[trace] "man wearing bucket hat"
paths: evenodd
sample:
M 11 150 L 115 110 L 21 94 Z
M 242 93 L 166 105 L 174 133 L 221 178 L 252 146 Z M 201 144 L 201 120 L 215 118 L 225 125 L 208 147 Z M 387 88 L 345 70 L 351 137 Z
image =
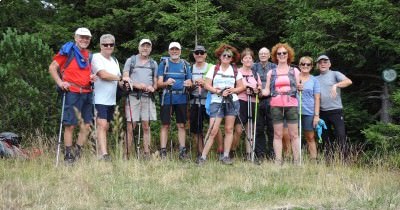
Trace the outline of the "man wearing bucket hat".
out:
M 340 72 L 331 70 L 331 65 L 330 58 L 326 55 L 320 55 L 316 61 L 320 74 L 316 77 L 320 84 L 321 94 L 320 113 L 315 113 L 315 115 L 320 115 L 320 119 L 324 120 L 328 129 L 323 131 L 322 137 L 324 145 L 325 155 L 327 162 L 331 160 L 334 154 L 334 149 L 338 148 L 341 158 L 345 158 L 346 154 L 346 138 L 343 108 L 341 97 L 341 89 L 351 85 L 352 81 Z
M 58 54 L 54 56 L 53 60 L 49 67 L 49 72 L 59 88 L 63 91 L 63 97 L 65 102 L 63 105 L 64 109 L 63 124 L 65 127 L 64 137 L 65 155 L 64 159 L 66 163 L 73 163 L 75 159 L 80 157 L 80 151 L 87 138 L 90 129 L 90 125 L 93 119 L 92 91 L 91 84 L 95 77 L 91 73 L 91 64 L 89 51 L 87 49 L 90 43 L 92 35 L 88 28 L 79 28 L 75 31 L 74 38 L 74 42 L 68 42 L 62 46 Z M 76 142 L 75 153 L 73 155 L 73 133 L 74 129 L 78 124 L 78 119 L 75 113 L 76 108 L 84 123 L 80 127 L 78 138 Z

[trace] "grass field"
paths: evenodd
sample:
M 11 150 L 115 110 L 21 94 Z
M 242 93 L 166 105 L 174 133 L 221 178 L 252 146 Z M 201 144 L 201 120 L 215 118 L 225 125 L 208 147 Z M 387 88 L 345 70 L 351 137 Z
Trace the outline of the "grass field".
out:
M 66 166 L 61 162 L 60 166 L 56 168 L 54 164 L 56 158 L 52 153 L 30 161 L 4 160 L 0 161 L 1 172 L 0 177 L 2 189 L 0 199 L 0 209 L 400 209 L 400 171 L 377 167 L 362 167 L 334 165 L 328 167 L 324 164 L 304 164 L 300 167 L 289 164 L 278 166 L 265 161 L 261 166 L 237 160 L 233 166 L 225 166 L 213 160 L 208 161 L 204 166 L 200 167 L 191 162 L 183 162 L 172 160 L 161 161 L 156 159 L 148 161 L 128 160 L 130 161 L 115 160 L 111 162 L 100 162 L 88 154 L 73 166 Z

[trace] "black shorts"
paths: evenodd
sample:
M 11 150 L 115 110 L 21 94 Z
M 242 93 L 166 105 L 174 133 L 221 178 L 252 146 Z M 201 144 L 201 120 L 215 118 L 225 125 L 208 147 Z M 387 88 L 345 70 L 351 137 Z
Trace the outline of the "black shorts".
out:
M 200 116 L 199 113 L 199 108 L 198 104 L 195 104 L 191 106 L 190 113 L 190 132 L 196 134 L 202 133 L 203 131 L 203 124 L 209 120 L 209 116 L 206 114 L 205 105 L 201 105 L 200 112 L 201 110 Z
M 186 123 L 186 118 L 187 120 L 186 113 L 186 104 L 174 104 L 176 105 L 172 105 L 172 109 L 170 109 L 170 105 L 167 105 L 161 106 L 160 112 L 160 116 L 162 124 L 164 125 L 168 124 L 169 125 L 171 121 L 171 115 L 175 114 L 176 123 Z
M 240 118 L 236 117 L 235 121 L 235 125 L 240 123 L 240 119 L 241 120 L 244 126 L 245 125 L 246 125 L 249 119 L 248 119 L 249 117 L 247 107 L 248 109 L 248 103 L 247 101 L 239 100 L 240 105 L 239 114 Z M 255 103 L 253 102 L 251 103 L 252 113 L 252 120 L 254 123 L 255 111 Z

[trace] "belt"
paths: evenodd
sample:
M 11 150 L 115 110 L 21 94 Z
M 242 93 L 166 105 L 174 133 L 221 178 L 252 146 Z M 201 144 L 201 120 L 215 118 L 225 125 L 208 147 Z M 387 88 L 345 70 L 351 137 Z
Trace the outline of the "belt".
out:
M 73 82 L 69 82 L 67 81 L 68 83 L 75 87 L 79 88 L 79 92 L 82 93 L 82 90 L 89 90 L 89 92 L 92 91 L 92 86 L 88 85 L 90 86 L 81 86 Z

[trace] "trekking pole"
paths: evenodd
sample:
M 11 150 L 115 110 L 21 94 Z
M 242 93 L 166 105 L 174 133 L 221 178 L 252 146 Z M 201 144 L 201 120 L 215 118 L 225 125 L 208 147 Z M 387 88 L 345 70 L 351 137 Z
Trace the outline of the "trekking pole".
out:
M 256 137 L 256 131 L 257 121 L 258 105 L 258 94 L 256 94 L 255 109 L 254 125 L 253 140 L 252 157 L 252 162 L 254 162 L 255 155 L 255 151 Z
M 301 153 L 301 149 L 302 143 L 301 145 L 302 131 L 302 91 L 299 91 L 299 127 L 298 125 L 299 129 L 299 162 L 300 166 L 302 162 Z M 302 83 L 301 79 L 300 81 L 300 85 Z
M 133 119 L 131 105 L 130 99 L 130 95 L 128 93 L 127 98 L 129 111 L 130 115 L 132 130 L 132 140 L 134 143 L 136 147 L 136 143 L 133 138 L 134 136 L 134 130 Z M 126 148 L 127 160 L 129 160 L 129 154 L 128 139 L 126 141 Z M 129 89 L 132 90 L 132 89 L 133 88 Z
M 95 97 L 94 88 L 94 84 L 93 82 L 91 83 L 92 89 L 92 94 L 93 110 L 93 115 L 94 119 L 93 121 L 94 125 L 94 129 L 95 135 L 94 135 L 96 151 L 96 158 L 99 154 L 98 150 L 97 133 L 97 111 L 95 107 Z
M 187 114 L 189 109 L 189 114 L 191 109 L 191 108 L 189 91 L 188 91 L 185 86 L 183 90 L 184 92 L 185 94 L 186 92 L 186 116 Z M 190 134 L 189 139 L 189 150 L 190 160 L 192 156 L 192 144 L 191 140 L 192 140 L 191 136 L 190 127 L 190 117 L 189 119 L 189 136 Z M 186 140 L 186 131 L 185 133 L 185 142 Z M 185 124 L 185 128 L 186 130 L 186 126 Z
M 62 126 L 64 115 L 65 100 L 66 96 L 66 92 L 63 92 L 62 103 L 62 107 L 60 123 L 58 139 L 57 147 L 56 164 L 55 166 L 57 167 L 59 162 L 60 147 L 61 143 L 62 127 L 64 126 Z
M 169 128 L 170 144 L 170 153 L 171 151 L 170 155 L 172 159 L 173 149 L 172 133 L 172 86 L 168 86 L 169 90 L 170 100 L 170 123 Z
M 249 93 L 247 96 L 248 98 L 247 103 L 248 119 L 247 124 L 248 122 L 247 128 L 248 126 L 248 134 L 250 137 L 248 138 L 252 141 L 248 142 L 251 144 L 249 145 L 251 149 L 250 156 L 251 154 L 250 159 L 253 155 L 253 150 L 252 150 L 254 142 L 253 141 L 252 137 L 253 137 L 252 133 L 253 129 L 253 124 L 252 117 L 253 119 L 252 112 L 252 107 L 251 96 Z
M 139 113 L 138 130 L 138 137 L 136 146 L 137 158 L 138 160 L 140 157 L 140 145 L 141 129 L 141 122 L 142 106 L 142 100 L 141 95 L 142 97 L 142 92 L 140 89 L 138 92 L 138 96 L 137 96 L 139 99 L 139 108 L 140 106 L 139 111 L 140 111 Z
M 199 90 L 199 94 L 198 101 L 199 99 L 198 110 L 198 114 L 197 119 L 198 117 L 197 128 L 197 147 L 198 153 L 201 153 L 203 151 L 199 151 L 200 145 L 201 144 L 203 144 L 202 146 L 204 146 L 203 142 L 203 131 L 200 131 L 200 128 L 203 126 L 200 126 L 200 122 L 201 124 L 203 123 L 202 120 L 201 103 L 201 94 L 202 90 L 201 85 L 198 86 Z

